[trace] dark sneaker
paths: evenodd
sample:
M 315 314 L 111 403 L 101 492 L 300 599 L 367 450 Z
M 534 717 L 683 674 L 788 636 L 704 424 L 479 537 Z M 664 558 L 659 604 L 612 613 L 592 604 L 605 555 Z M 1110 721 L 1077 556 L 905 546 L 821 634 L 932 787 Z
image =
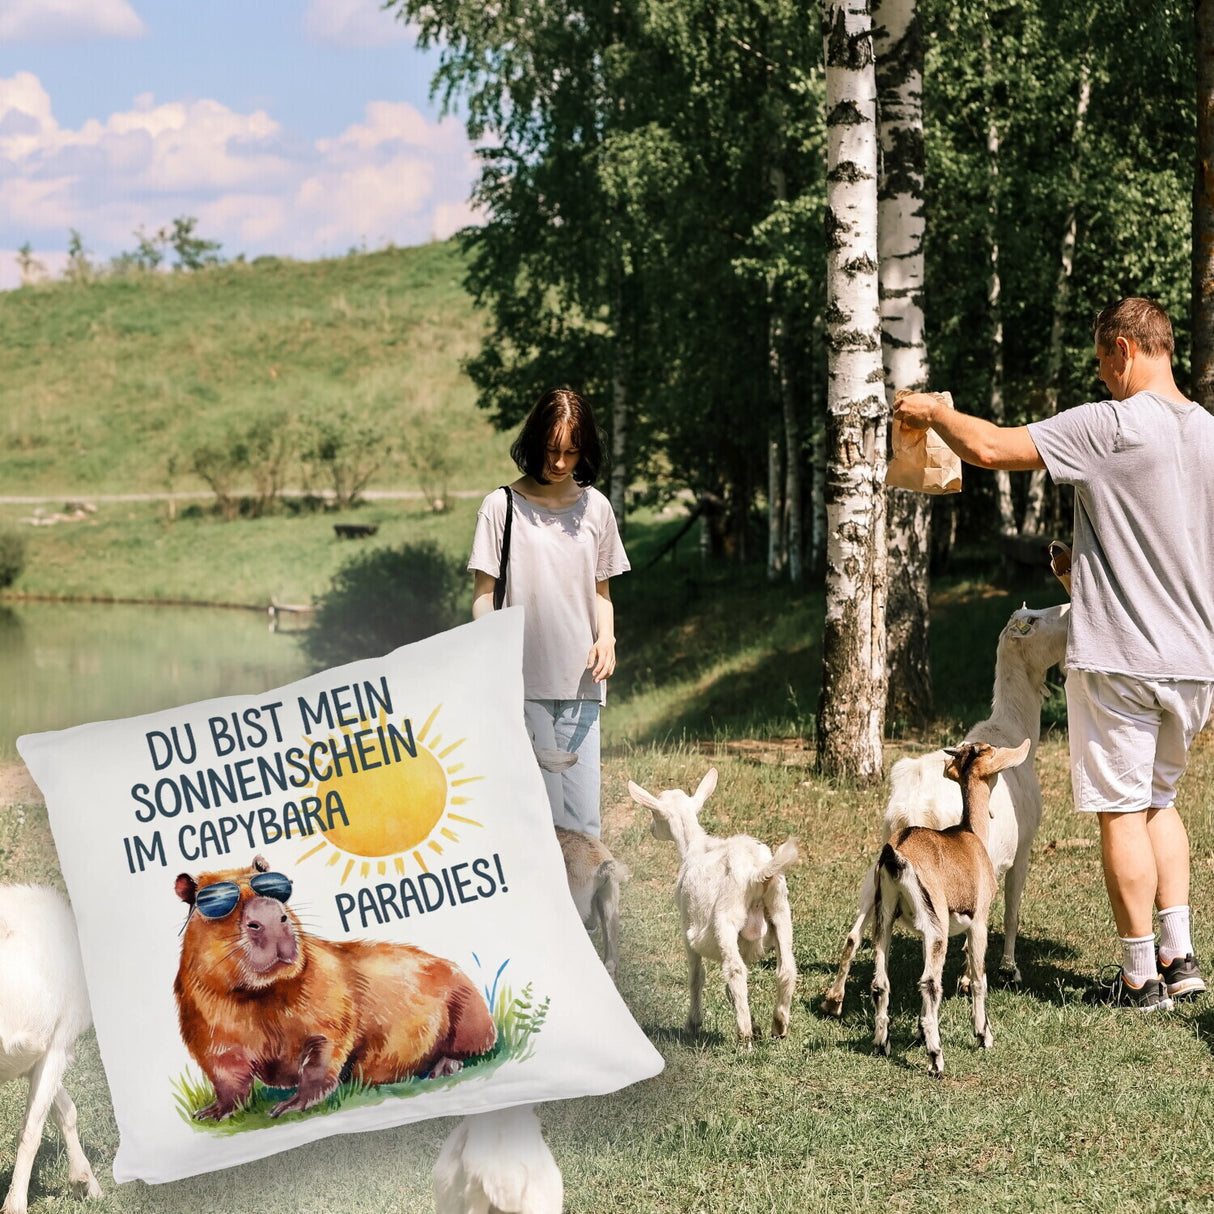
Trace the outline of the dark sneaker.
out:
M 1148 979 L 1138 988 L 1127 981 L 1122 968 L 1118 967 L 1111 981 L 1103 982 L 1090 992 L 1088 1002 L 1112 1006 L 1130 1008 L 1143 1012 L 1172 1010 L 1173 1004 L 1161 976 Z
M 1197 960 L 1193 954 L 1189 954 L 1182 958 L 1175 958 L 1166 965 L 1161 965 L 1161 975 L 1168 996 L 1175 998 L 1184 998 L 1193 997 L 1206 991 L 1207 987 L 1200 970 Z

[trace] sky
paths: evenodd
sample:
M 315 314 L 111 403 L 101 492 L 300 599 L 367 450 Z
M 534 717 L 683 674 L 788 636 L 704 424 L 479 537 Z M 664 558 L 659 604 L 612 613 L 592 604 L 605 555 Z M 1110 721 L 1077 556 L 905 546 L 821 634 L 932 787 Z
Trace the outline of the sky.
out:
M 416 49 L 414 31 L 373 0 L 0 0 L 0 289 L 19 284 L 15 251 L 27 242 L 51 275 L 61 272 L 73 228 L 96 263 L 137 247 L 136 230 L 152 233 L 184 215 L 197 218 L 196 235 L 221 242 L 220 256 L 275 254 L 307 259 L 444 238 L 474 218 L 467 200 L 477 170 L 462 122 L 428 97 L 438 53 Z

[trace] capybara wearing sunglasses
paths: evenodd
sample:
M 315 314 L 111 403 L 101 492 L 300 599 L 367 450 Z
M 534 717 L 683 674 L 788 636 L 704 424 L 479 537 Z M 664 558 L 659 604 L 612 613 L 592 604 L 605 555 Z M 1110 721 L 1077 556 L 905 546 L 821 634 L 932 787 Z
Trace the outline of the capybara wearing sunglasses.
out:
M 176 894 L 192 907 L 185 928 L 175 989 L 182 1039 L 216 1090 L 216 1100 L 194 1114 L 199 1119 L 224 1119 L 249 1097 L 255 1077 L 268 1087 L 295 1088 L 295 1095 L 273 1107 L 272 1116 L 313 1107 L 347 1078 L 358 1076 L 367 1085 L 388 1084 L 421 1074 L 449 1075 L 460 1069 L 463 1060 L 486 1053 L 496 1042 L 496 1029 L 486 1002 L 469 978 L 453 963 L 409 945 L 390 942 L 332 941 L 308 935 L 287 903 L 292 883 L 257 855 L 251 867 L 176 877 Z

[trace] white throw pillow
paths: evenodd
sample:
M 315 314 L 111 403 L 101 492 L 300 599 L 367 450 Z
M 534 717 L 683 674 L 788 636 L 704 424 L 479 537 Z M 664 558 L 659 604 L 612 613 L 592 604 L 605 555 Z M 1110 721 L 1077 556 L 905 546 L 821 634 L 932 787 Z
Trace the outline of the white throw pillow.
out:
M 260 1158 L 329 1135 L 614 1090 L 659 1072 L 663 1062 L 629 1014 L 573 907 L 542 781 L 522 719 L 522 609 L 514 607 L 376 659 L 356 662 L 259 695 L 221 698 L 145 716 L 22 737 L 18 748 L 43 793 L 79 930 L 96 1029 L 121 1135 L 114 1178 L 163 1182 Z

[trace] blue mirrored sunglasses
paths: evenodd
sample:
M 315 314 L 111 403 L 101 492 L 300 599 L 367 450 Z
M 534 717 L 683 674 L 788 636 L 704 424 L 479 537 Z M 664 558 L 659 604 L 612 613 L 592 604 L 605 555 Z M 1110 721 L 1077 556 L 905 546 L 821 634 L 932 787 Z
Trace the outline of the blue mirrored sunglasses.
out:
M 209 885 L 198 890 L 194 902 L 194 908 L 202 915 L 210 919 L 217 919 L 228 915 L 238 904 L 240 897 L 240 885 L 235 882 L 227 881 Z M 292 882 L 285 875 L 274 872 L 255 874 L 247 883 L 256 894 L 272 898 L 285 903 L 289 898 L 292 891 Z

